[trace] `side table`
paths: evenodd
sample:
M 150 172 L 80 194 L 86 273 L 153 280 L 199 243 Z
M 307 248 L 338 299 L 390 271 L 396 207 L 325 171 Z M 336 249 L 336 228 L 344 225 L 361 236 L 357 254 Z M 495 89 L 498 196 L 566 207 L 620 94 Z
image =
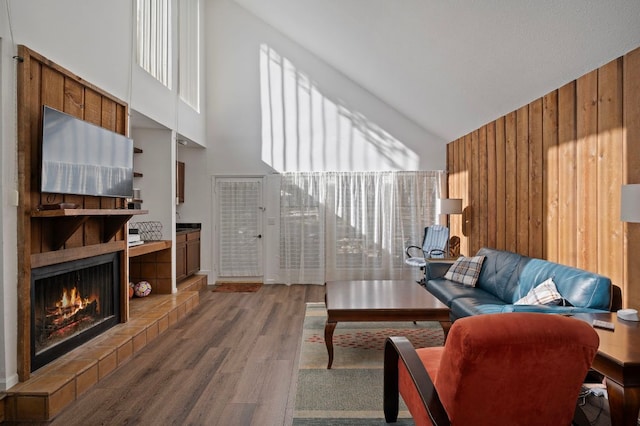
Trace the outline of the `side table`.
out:
M 611 322 L 614 324 L 614 330 L 595 328 L 600 338 L 599 348 L 593 363 L 592 368 L 605 376 L 612 425 L 621 425 L 636 426 L 640 408 L 640 322 L 618 320 L 616 313 L 600 313 L 598 314 L 574 314 L 575 318 L 591 323 L 595 319 Z

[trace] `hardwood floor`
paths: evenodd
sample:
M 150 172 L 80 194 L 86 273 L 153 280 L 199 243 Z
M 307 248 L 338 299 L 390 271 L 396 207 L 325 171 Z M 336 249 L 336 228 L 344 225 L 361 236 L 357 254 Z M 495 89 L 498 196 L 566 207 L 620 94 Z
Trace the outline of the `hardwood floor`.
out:
M 296 368 L 306 302 L 323 301 L 325 287 L 314 285 L 265 285 L 256 293 L 213 293 L 208 289 L 201 292 L 199 306 L 187 317 L 145 347 L 133 359 L 96 385 L 54 419 L 51 425 L 170 425 L 258 425 L 263 426 L 290 425 L 292 421 L 296 379 Z

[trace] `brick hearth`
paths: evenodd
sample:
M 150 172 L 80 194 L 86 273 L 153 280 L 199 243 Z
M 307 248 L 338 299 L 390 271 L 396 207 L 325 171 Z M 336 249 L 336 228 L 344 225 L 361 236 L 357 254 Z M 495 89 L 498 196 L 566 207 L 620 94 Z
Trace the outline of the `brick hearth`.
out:
M 0 403 L 0 421 L 47 421 L 52 419 L 64 408 L 110 373 L 125 363 L 150 342 L 193 310 L 199 304 L 199 291 L 207 286 L 205 275 L 196 275 L 179 284 L 177 294 L 153 294 L 147 297 L 132 299 L 130 305 L 130 321 L 116 326 L 49 364 L 33 372 L 29 380 L 18 384 L 7 391 Z

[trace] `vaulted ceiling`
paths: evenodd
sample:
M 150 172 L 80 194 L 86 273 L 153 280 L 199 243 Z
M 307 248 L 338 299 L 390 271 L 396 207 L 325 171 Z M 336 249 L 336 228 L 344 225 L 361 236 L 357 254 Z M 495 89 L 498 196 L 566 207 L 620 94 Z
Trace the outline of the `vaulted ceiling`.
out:
M 452 140 L 531 101 L 640 45 L 640 0 L 296 0 L 234 0 L 239 4 L 427 130 L 447 140 Z

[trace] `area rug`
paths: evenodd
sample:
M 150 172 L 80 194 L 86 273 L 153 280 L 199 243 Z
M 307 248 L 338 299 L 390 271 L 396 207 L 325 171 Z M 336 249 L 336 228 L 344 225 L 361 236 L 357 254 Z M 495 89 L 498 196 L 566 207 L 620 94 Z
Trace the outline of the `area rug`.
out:
M 229 282 L 224 283 L 218 283 L 213 287 L 212 292 L 224 292 L 231 293 L 235 292 L 248 293 L 256 292 L 262 287 L 262 283 L 251 283 Z
M 306 307 L 298 372 L 293 426 L 351 425 L 385 425 L 383 409 L 383 355 L 384 343 L 387 336 L 405 336 L 417 347 L 439 346 L 443 344 L 443 331 L 438 322 L 419 322 L 415 324 L 411 322 L 362 322 L 338 323 L 334 333 L 334 358 L 332 369 L 326 370 L 328 357 L 324 339 L 324 327 L 326 320 L 326 311 L 324 303 L 308 303 Z M 398 425 L 410 425 L 414 424 L 406 407 L 401 401 Z

